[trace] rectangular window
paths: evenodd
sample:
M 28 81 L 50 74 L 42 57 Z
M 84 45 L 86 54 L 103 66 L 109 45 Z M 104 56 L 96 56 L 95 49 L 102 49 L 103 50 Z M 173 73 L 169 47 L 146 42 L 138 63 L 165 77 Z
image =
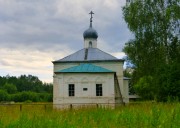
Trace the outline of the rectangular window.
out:
M 96 84 L 96 96 L 102 96 L 103 95 L 102 88 L 102 84 Z
M 87 88 L 83 88 L 83 91 L 87 91 L 88 89 Z
M 75 85 L 73 84 L 69 84 L 69 96 L 75 96 Z

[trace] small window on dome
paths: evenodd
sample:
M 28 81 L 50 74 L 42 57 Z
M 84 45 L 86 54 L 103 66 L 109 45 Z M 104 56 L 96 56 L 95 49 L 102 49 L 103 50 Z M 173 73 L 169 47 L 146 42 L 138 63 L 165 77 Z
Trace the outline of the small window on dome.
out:
M 92 48 L 92 42 L 90 40 L 89 45 L 89 47 Z

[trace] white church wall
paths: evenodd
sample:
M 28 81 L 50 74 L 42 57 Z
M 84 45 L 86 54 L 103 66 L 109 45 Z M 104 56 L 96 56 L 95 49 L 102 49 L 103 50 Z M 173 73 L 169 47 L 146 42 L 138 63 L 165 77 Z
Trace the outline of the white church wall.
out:
M 117 62 L 106 62 L 98 63 L 94 63 L 95 65 L 100 66 L 105 68 L 116 72 L 117 77 L 119 84 L 121 92 L 123 99 L 124 102 L 125 98 L 125 93 L 127 92 L 124 92 L 123 79 L 123 62 L 119 62 L 115 61 Z
M 92 47 L 92 48 L 97 48 L 97 39 L 93 39 L 93 38 L 87 38 L 84 40 L 84 48 L 89 48 L 89 47 Z M 92 43 L 90 44 L 90 42 Z M 92 45 L 91 45 L 92 44 Z
M 54 72 L 60 70 L 68 68 L 79 65 L 79 63 L 55 63 L 54 66 Z
M 120 88 L 123 99 L 123 101 L 127 103 L 128 99 L 128 95 L 127 97 L 128 91 L 128 85 L 123 82 L 123 62 L 119 62 L 115 61 L 117 62 L 97 62 L 91 63 L 97 66 L 101 66 L 102 67 L 110 70 L 115 71 L 117 76 Z M 59 63 L 57 64 L 58 63 L 54 64 L 54 72 L 60 70 L 68 68 L 75 66 L 77 66 L 81 63 Z M 88 85 L 89 84 L 85 85 L 88 86 Z M 77 81 L 79 81 L 78 79 Z M 82 103 L 82 100 L 81 101 Z
M 115 101 L 114 96 L 115 98 L 114 89 L 114 80 L 113 73 L 101 74 L 102 73 L 96 74 L 92 73 L 94 74 L 88 73 L 90 74 L 85 73 L 73 74 L 72 76 L 72 73 L 65 73 L 63 74 L 58 74 L 53 78 L 57 80 L 56 81 L 54 85 L 54 90 L 53 103 L 56 104 L 71 104 L 82 105 L 82 103 L 87 104 L 107 103 L 108 104 L 113 103 L 111 104 L 115 103 Z M 69 96 L 68 93 L 68 85 L 70 84 L 74 84 L 75 86 L 75 96 Z M 103 94 L 103 96 L 96 96 L 96 84 L 102 84 Z M 83 91 L 83 88 L 87 88 L 87 91 Z
M 123 62 L 119 62 L 115 61 L 117 62 L 93 62 L 91 63 L 97 66 L 100 66 L 105 68 L 116 72 L 117 76 L 124 78 L 123 77 Z M 75 66 L 77 66 L 81 64 L 76 62 L 74 63 L 55 63 L 54 66 L 54 72 L 60 70 L 68 68 Z
M 124 88 L 123 87 L 124 91 L 124 101 L 125 103 L 129 103 L 129 84 L 128 86 L 129 82 L 128 80 L 123 80 L 123 84 Z

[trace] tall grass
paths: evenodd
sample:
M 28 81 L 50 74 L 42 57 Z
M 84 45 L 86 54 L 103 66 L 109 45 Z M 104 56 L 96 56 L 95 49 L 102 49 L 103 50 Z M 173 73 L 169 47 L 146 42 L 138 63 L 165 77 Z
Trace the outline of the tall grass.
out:
M 60 110 L 44 109 L 43 105 L 24 105 L 22 111 L 20 111 L 18 106 L 0 106 L 0 127 L 3 128 L 118 128 L 175 128 L 180 128 L 180 103 L 140 103 L 142 104 L 137 104 L 125 106 L 120 107 L 115 109 L 101 108 L 86 108 L 67 110 Z

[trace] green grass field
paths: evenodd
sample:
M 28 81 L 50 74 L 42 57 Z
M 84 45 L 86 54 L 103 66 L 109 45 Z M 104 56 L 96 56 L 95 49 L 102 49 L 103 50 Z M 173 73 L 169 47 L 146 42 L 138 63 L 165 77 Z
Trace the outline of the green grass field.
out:
M 20 105 L 8 105 L 4 106 L 0 105 L 0 128 L 180 128 L 180 103 L 140 103 L 138 104 L 133 104 L 126 106 L 122 106 L 115 109 L 101 108 L 86 108 L 67 110 L 53 110 L 51 105 L 43 106 L 45 105 L 23 105 L 20 112 Z

